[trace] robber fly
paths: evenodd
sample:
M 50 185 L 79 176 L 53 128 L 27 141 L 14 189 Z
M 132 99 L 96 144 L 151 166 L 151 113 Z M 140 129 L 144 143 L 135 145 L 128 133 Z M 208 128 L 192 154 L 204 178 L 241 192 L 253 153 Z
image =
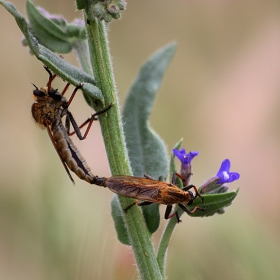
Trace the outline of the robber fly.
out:
M 46 128 L 49 136 L 57 153 L 58 154 L 69 177 L 74 184 L 74 180 L 70 174 L 69 169 L 75 173 L 80 178 L 92 184 L 94 177 L 85 160 L 73 143 L 69 136 L 75 134 L 77 135 L 80 140 L 85 139 L 93 122 L 98 119 L 98 115 L 104 113 L 112 107 L 112 104 L 103 110 L 94 114 L 81 125 L 79 127 L 68 108 L 72 101 L 78 89 L 82 88 L 82 84 L 78 85 L 74 90 L 68 102 L 64 96 L 70 84 L 66 85 L 61 93 L 51 87 L 51 85 L 56 76 L 55 74 L 52 74 L 48 67 L 44 66 L 49 75 L 49 79 L 46 87 L 39 88 L 33 84 L 35 88 L 33 91 L 33 97 L 37 103 L 33 103 L 31 110 L 33 118 L 42 129 Z M 85 127 L 83 126 L 88 125 L 83 136 L 81 133 L 80 128 Z M 74 131 L 70 134 L 70 123 L 72 124 Z M 62 119 L 65 115 L 65 127 L 62 123 Z
M 179 216 L 177 212 L 170 214 L 172 209 L 172 204 L 177 204 L 181 209 L 189 214 L 193 214 L 197 210 L 205 211 L 205 209 L 197 206 L 192 210 L 189 210 L 184 204 L 191 205 L 196 197 L 199 197 L 203 201 L 202 197 L 195 186 L 191 185 L 184 187 L 181 189 L 175 185 L 176 177 L 180 177 L 182 179 L 180 174 L 174 172 L 172 180 L 172 184 L 166 182 L 155 180 L 151 177 L 145 174 L 145 178 L 130 176 L 118 175 L 120 176 L 114 176 L 107 178 L 95 177 L 92 183 L 100 186 L 107 187 L 116 194 L 131 198 L 138 199 L 123 210 L 126 211 L 131 207 L 136 204 L 140 206 L 148 205 L 155 203 L 167 205 L 165 213 L 165 219 L 168 219 L 176 215 L 178 223 L 180 222 Z M 189 189 L 194 188 L 194 193 Z

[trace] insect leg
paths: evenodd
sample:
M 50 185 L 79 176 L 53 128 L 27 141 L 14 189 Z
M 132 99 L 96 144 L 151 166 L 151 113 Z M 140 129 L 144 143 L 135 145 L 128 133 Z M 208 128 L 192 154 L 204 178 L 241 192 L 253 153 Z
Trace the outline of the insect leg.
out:
M 175 215 L 176 213 L 177 223 L 179 223 L 183 221 L 181 220 L 180 220 L 178 212 L 176 210 Z
M 132 203 L 124 209 L 123 209 L 126 213 L 127 211 L 127 210 L 131 208 L 133 205 L 138 204 L 138 201 L 136 201 Z
M 144 177 L 148 179 L 154 180 L 154 178 L 147 174 L 144 174 Z
M 123 209 L 125 212 L 129 209 L 134 205 L 137 204 L 139 206 L 143 206 L 152 204 L 153 202 L 146 201 L 140 202 L 136 200 L 135 202 L 134 202 L 124 209 Z
M 67 83 L 62 92 L 61 93 L 62 97 L 64 95 L 70 85 L 70 83 Z M 67 105 L 68 105 L 69 101 L 68 100 Z M 72 97 L 72 99 L 73 99 L 73 98 Z M 68 107 L 68 106 L 67 106 L 67 107 Z
M 172 205 L 167 205 L 165 213 L 165 219 L 169 219 L 176 215 L 177 221 L 179 224 L 181 221 L 179 217 L 178 212 L 176 211 L 172 214 L 170 215 L 172 209 Z
M 72 125 L 74 130 L 73 132 L 69 133 L 70 136 L 76 133 L 78 137 L 80 140 L 84 140 L 86 137 L 90 129 L 93 122 L 93 121 L 98 120 L 97 116 L 104 113 L 110 109 L 113 105 L 111 103 L 109 106 L 102 110 L 94 114 L 89 118 L 82 124 L 79 126 L 78 126 L 71 113 L 68 110 L 67 114 Z M 80 129 L 86 125 L 87 123 L 88 125 L 85 132 L 83 136 L 81 134 Z
M 68 135 L 72 135 L 76 133 L 76 134 L 80 140 L 81 140 L 85 139 L 85 135 L 84 138 L 81 133 L 80 128 L 83 126 L 79 127 L 77 124 L 71 112 L 67 111 L 67 113 L 65 121 L 65 127 Z M 71 134 L 70 132 L 70 121 L 72 125 L 74 130 Z
M 184 205 L 179 203 L 178 206 L 183 210 L 189 214 L 193 214 L 194 213 L 198 210 L 205 211 L 205 209 L 197 206 L 192 210 L 190 210 Z
M 144 176 L 144 177 L 148 179 L 155 180 L 153 177 L 145 173 Z M 158 182 L 159 181 L 165 181 L 163 177 L 164 176 L 159 176 Z
M 52 74 L 52 73 L 47 66 L 44 66 L 44 69 L 48 72 L 49 76 L 49 80 L 47 84 L 48 88 L 48 92 L 50 92 L 51 88 L 51 84 L 55 78 L 56 76 L 56 74 Z M 83 84 L 79 84 L 74 90 L 68 102 L 67 103 L 66 109 L 67 107 L 68 109 L 68 107 L 72 101 L 78 89 L 82 88 Z M 70 84 L 71 83 L 67 83 L 63 90 L 61 94 L 63 96 L 67 90 Z
M 52 81 L 55 79 L 56 75 L 57 74 L 52 74 L 48 67 L 44 65 L 44 69 L 48 72 L 49 76 L 49 80 L 47 84 L 48 90 L 48 92 L 50 92 L 51 86 Z
M 192 175 L 192 173 L 188 173 L 187 177 L 186 178 L 181 175 L 182 174 L 177 173 L 173 173 L 172 178 L 172 184 L 176 185 L 176 181 L 178 177 L 179 178 L 182 180 L 183 184 L 183 186 L 186 186 L 188 178 Z
M 172 209 L 172 205 L 168 205 L 166 206 L 165 217 L 164 215 L 165 219 L 168 219 L 174 216 L 176 214 L 172 214 L 170 217 L 170 214 Z
M 83 87 L 83 84 L 81 83 L 77 86 L 76 86 L 67 103 L 66 108 L 68 108 L 72 101 L 75 96 L 76 92 Z M 61 94 L 61 95 L 65 95 L 64 94 L 68 88 L 69 86 L 69 82 L 65 87 Z
M 176 181 L 178 177 L 179 178 L 183 181 L 184 184 L 184 180 L 183 176 L 182 176 L 178 173 L 174 172 L 176 173 L 173 173 L 172 178 L 172 184 L 176 185 Z
M 153 204 L 153 202 L 145 201 L 139 203 L 138 204 L 137 202 L 138 206 L 144 206 L 148 205 Z

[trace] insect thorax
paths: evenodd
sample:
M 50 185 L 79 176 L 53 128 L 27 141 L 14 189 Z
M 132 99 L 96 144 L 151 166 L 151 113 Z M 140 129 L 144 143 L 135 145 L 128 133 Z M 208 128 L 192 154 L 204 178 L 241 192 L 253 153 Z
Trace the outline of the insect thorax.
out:
M 163 204 L 170 204 L 181 203 L 185 203 L 187 204 L 190 200 L 190 195 L 188 191 L 184 191 L 178 188 L 176 189 L 170 189 L 172 188 L 168 189 L 162 197 L 162 199 L 165 203 Z

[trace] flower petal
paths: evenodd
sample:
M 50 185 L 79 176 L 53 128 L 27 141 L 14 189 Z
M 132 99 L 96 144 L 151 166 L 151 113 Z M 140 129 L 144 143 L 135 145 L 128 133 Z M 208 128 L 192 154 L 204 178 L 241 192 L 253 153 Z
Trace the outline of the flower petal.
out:
M 173 149 L 173 152 L 176 157 L 180 160 L 182 164 L 190 164 L 190 163 L 194 157 L 198 155 L 200 153 L 195 151 L 190 151 L 190 153 L 187 153 L 184 148 L 180 150 Z
M 240 176 L 239 173 L 235 172 L 230 172 L 230 163 L 229 159 L 225 159 L 222 163 L 220 168 L 216 175 L 220 180 L 216 183 L 219 184 L 229 183 L 239 179 Z

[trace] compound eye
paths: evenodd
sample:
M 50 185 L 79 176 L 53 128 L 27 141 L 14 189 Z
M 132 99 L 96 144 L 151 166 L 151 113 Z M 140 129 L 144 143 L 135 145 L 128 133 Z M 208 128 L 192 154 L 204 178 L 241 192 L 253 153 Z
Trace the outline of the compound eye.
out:
M 33 90 L 33 94 L 38 97 L 42 97 L 46 95 L 44 92 L 38 89 L 34 89 L 36 90 Z
M 189 195 L 190 195 L 190 199 L 188 203 L 187 204 L 187 205 L 191 205 L 193 203 L 194 197 L 193 193 L 190 191 L 188 191 Z
M 57 101 L 61 100 L 62 96 L 61 95 L 58 91 L 57 88 L 55 91 L 52 87 L 48 93 L 49 96 L 55 100 L 59 100 Z

